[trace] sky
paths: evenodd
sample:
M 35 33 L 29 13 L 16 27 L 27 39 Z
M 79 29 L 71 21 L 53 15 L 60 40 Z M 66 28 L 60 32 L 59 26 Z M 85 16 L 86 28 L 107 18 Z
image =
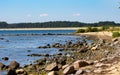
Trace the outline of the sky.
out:
M 101 21 L 115 21 L 116 23 L 120 23 L 120 9 L 117 8 L 120 6 L 120 0 L 0 0 L 0 21 L 5 21 L 9 23 L 13 23 L 30 22 L 40 22 L 57 21 L 76 21 L 88 23 L 93 23 Z

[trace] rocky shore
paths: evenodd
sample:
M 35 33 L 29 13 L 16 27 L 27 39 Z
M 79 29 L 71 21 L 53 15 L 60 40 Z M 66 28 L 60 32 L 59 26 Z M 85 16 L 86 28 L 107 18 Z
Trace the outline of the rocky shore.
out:
M 9 65 L 4 65 L 4 63 L 0 63 L 0 70 L 3 71 L 5 70 L 7 73 L 7 75 L 120 75 L 119 64 L 120 66 L 119 60 L 120 62 L 120 45 L 119 47 L 120 42 L 120 38 L 117 38 L 111 39 L 111 36 L 108 36 L 104 35 L 99 37 L 95 35 L 83 35 L 83 34 L 81 35 L 87 37 L 81 41 L 71 42 L 72 41 L 67 41 L 66 44 L 64 44 L 56 43 L 52 45 L 48 44 L 45 46 L 40 46 L 37 48 L 57 48 L 59 49 L 59 53 L 54 55 L 44 54 L 30 54 L 27 56 L 43 56 L 44 58 L 37 60 L 32 64 L 23 66 L 23 67 L 20 66 L 20 62 L 12 61 L 11 62 Z M 89 39 L 92 41 L 89 44 L 87 41 L 85 41 Z M 5 58 L 1 58 L 4 60 L 8 60 L 8 58 L 6 56 Z

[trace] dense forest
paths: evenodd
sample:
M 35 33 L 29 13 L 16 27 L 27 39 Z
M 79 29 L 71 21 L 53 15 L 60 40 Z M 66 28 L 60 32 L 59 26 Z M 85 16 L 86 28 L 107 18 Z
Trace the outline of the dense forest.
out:
M 6 22 L 0 22 L 0 28 L 49 28 L 62 27 L 80 27 L 93 26 L 95 27 L 100 26 L 120 26 L 120 23 L 116 23 L 112 21 L 107 21 L 95 23 L 87 23 L 77 22 L 63 21 L 52 21 L 54 22 L 50 22 L 36 23 L 17 23 L 9 24 Z

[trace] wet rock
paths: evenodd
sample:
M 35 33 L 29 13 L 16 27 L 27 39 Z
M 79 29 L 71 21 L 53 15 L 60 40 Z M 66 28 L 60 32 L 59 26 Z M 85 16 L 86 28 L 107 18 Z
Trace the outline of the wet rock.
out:
M 0 70 L 3 70 L 6 66 L 2 63 L 0 61 Z
M 47 74 L 48 75 L 58 75 L 58 73 L 54 71 L 52 71 Z
M 49 54 L 45 54 L 45 57 L 49 57 L 50 55 Z
M 63 45 L 59 43 L 56 43 L 51 46 L 54 48 L 62 48 L 63 46 Z
M 74 62 L 73 65 L 75 69 L 78 69 L 82 67 L 88 66 L 90 64 L 86 61 L 82 60 L 78 60 Z
M 64 49 L 59 49 L 59 51 L 64 51 Z
M 63 54 L 61 53 L 56 54 L 60 56 Z
M 44 56 L 41 54 L 29 54 L 26 56 L 32 56 L 30 57 L 35 56 Z
M 23 69 L 17 69 L 16 72 L 16 74 L 23 75 L 27 75 L 27 72 Z
M 75 71 L 73 66 L 69 66 L 63 70 L 63 74 L 66 75 L 76 72 Z
M 4 57 L 3 56 L 2 60 L 6 61 L 10 59 L 8 57 Z
M 31 50 L 27 50 L 27 52 L 31 52 Z
M 45 70 L 50 71 L 54 71 L 58 70 L 58 66 L 56 62 L 54 63 L 52 63 L 48 65 L 47 66 L 45 69 Z
M 15 61 L 11 61 L 10 65 L 9 66 L 10 69 L 16 69 L 20 67 L 20 64 L 19 63 Z

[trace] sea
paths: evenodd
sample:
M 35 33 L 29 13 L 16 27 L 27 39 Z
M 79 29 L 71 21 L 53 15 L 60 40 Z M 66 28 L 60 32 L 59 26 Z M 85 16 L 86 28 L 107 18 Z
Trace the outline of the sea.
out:
M 37 47 L 42 46 L 44 46 L 48 44 L 53 45 L 55 43 L 59 43 L 64 44 L 67 42 L 65 41 L 70 41 L 74 42 L 78 40 L 78 41 L 82 39 L 82 37 L 81 36 L 71 35 L 76 31 L 74 30 L 0 30 L 0 62 L 4 63 L 5 65 L 9 65 L 11 61 L 15 60 L 16 61 L 22 66 L 26 65 L 27 64 L 31 64 L 35 62 L 33 61 L 40 59 L 44 57 L 33 56 L 35 57 L 26 56 L 29 54 L 49 54 L 51 55 L 59 53 L 59 49 L 57 48 L 49 48 L 41 49 Z M 5 57 L 7 57 L 10 59 L 6 61 L 1 59 Z

